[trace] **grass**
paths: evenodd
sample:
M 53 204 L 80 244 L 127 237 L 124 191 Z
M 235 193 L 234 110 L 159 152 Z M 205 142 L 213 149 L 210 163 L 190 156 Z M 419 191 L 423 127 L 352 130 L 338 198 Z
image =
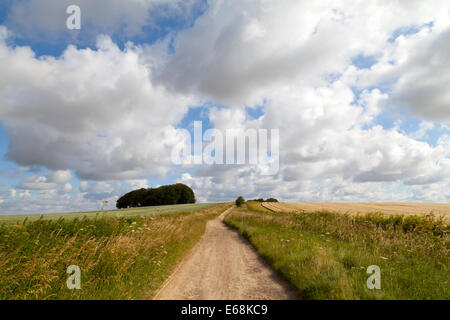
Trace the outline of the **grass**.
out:
M 217 216 L 231 205 L 217 204 L 199 209 L 195 212 L 177 211 L 155 215 L 112 216 L 75 218 L 41 219 L 34 221 L 25 220 L 20 223 L 3 223 L 0 228 L 0 299 L 142 299 L 151 298 L 184 255 L 202 236 L 207 221 Z M 81 269 L 81 290 L 70 290 L 65 286 L 68 276 L 66 272 L 68 265 L 78 265 Z
M 262 206 L 261 202 L 253 201 L 247 201 L 246 204 L 248 209 L 255 212 L 268 213 L 272 213 L 272 211 Z
M 191 204 L 169 205 L 145 207 L 134 208 L 115 210 L 108 210 L 85 212 L 59 213 L 55 214 L 30 214 L 26 215 L 22 214 L 14 215 L 0 215 L 0 223 L 4 222 L 9 223 L 21 223 L 25 218 L 28 221 L 34 221 L 44 219 L 56 220 L 61 218 L 68 219 L 82 218 L 84 217 L 88 218 L 111 217 L 128 217 L 154 215 L 160 215 L 166 213 L 173 213 L 190 212 L 216 205 L 213 203 L 207 203 L 203 204 Z
M 378 214 L 355 216 L 326 212 L 304 213 L 273 213 L 253 203 L 248 203 L 249 210 L 243 208 L 236 210 L 226 218 L 225 222 L 235 228 L 249 240 L 272 267 L 291 283 L 304 299 L 450 299 L 449 243 L 449 227 L 446 223 L 431 216 L 424 217 L 385 216 Z M 368 265 L 378 265 L 381 269 L 381 290 L 367 290 L 366 281 L 370 275 L 366 272 Z

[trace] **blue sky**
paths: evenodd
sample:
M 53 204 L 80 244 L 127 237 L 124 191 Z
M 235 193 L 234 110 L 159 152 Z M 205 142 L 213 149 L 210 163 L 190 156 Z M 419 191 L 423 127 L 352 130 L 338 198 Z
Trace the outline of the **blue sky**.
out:
M 0 85 L 0 213 L 73 211 L 97 208 L 101 199 L 107 198 L 113 208 L 116 197 L 132 188 L 183 182 L 193 187 L 200 202 L 232 200 L 238 192 L 249 198 L 275 196 L 283 200 L 360 201 L 371 199 L 403 201 L 449 202 L 450 194 L 441 191 L 449 186 L 449 123 L 450 115 L 447 53 L 448 33 L 448 4 L 441 0 L 425 8 L 418 1 L 406 7 L 397 3 L 388 14 L 381 15 L 385 3 L 334 8 L 325 0 L 319 5 L 288 1 L 284 8 L 277 4 L 206 1 L 132 1 L 125 6 L 117 3 L 80 1 L 82 29 L 69 31 L 65 27 L 65 2 L 26 0 L 20 2 L 4 1 L 0 4 L 0 27 L 9 34 L 0 43 L 0 63 L 4 80 Z M 192 129 L 192 121 L 203 121 L 203 129 L 258 128 L 280 128 L 280 171 L 272 177 L 261 176 L 251 167 L 175 166 L 168 161 L 168 153 L 174 141 L 176 129 Z M 346 190 L 353 198 L 342 198 L 330 190 Z M 29 47 L 33 55 L 25 54 L 24 47 Z M 373 17 L 379 17 L 370 24 L 365 22 Z

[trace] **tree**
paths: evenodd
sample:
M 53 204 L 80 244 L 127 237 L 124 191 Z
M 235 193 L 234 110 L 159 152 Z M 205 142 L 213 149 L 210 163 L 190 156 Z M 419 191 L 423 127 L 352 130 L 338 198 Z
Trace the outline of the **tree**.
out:
M 186 185 L 179 183 L 176 184 L 163 186 L 156 188 L 149 188 L 147 189 L 143 188 L 131 191 L 121 197 L 117 200 L 116 207 L 120 209 L 121 208 L 162 205 L 177 204 L 194 203 L 196 202 L 195 195 L 192 189 Z
M 241 196 L 240 196 L 236 199 L 235 203 L 238 207 L 242 206 L 245 202 L 244 198 Z
M 278 200 L 274 198 L 269 198 L 265 201 L 268 202 L 278 202 Z

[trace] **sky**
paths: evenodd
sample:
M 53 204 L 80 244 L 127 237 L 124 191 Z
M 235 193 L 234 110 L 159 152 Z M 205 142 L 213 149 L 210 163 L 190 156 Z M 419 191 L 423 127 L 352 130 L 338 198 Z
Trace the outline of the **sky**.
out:
M 42 213 L 98 210 L 106 199 L 112 209 L 118 197 L 133 189 L 182 182 L 192 187 L 199 202 L 231 201 L 241 194 L 245 198 L 273 197 L 286 201 L 405 201 L 449 203 L 450 196 L 450 1 L 388 1 L 213 0 L 96 0 L 3 0 L 0 4 L 0 214 Z M 192 131 L 193 121 L 202 121 L 204 129 L 220 130 L 279 129 L 279 171 L 267 176 L 255 165 L 212 164 L 176 165 L 171 160 L 171 151 L 180 141 L 179 128 Z M 66 25 L 68 5 L 79 5 L 81 12 L 81 30 L 69 30 Z

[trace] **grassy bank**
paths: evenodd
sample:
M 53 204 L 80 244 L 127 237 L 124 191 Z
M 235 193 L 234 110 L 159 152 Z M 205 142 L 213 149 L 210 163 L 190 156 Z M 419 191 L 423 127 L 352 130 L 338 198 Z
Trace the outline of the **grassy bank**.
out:
M 207 221 L 223 212 L 229 205 L 219 204 L 192 212 L 166 213 L 155 216 L 141 215 L 130 217 L 110 217 L 71 219 L 25 221 L 16 224 L 4 223 L 0 226 L 0 299 L 141 299 L 150 298 L 167 277 L 186 252 L 198 241 L 203 233 Z M 81 290 L 70 290 L 65 286 L 68 276 L 66 272 L 68 265 L 78 265 L 81 269 Z
M 449 246 L 449 227 L 441 221 L 431 218 L 374 215 L 362 216 L 352 216 L 327 212 L 305 213 L 273 213 L 249 202 L 249 208 L 257 211 L 242 209 L 236 210 L 226 218 L 226 223 L 240 231 L 257 249 L 262 256 L 298 290 L 301 296 L 307 299 L 450 299 Z M 368 265 L 378 265 L 381 269 L 381 290 L 367 290 L 366 281 L 369 276 L 366 272 Z

